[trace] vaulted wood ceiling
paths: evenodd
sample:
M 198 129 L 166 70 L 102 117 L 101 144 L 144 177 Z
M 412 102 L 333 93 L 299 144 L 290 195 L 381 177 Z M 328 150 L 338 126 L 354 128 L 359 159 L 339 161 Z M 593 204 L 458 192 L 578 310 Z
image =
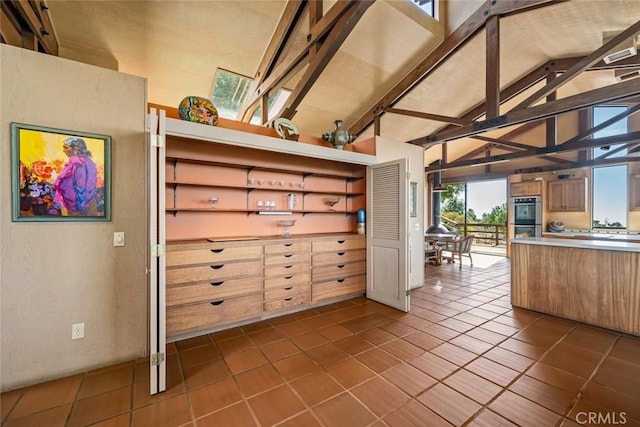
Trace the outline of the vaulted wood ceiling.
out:
M 613 69 L 600 61 L 604 35 L 626 31 L 637 35 L 640 16 L 639 0 L 460 0 L 439 2 L 440 21 L 423 15 L 411 0 L 323 1 L 247 0 L 229 1 L 79 1 L 49 0 L 46 5 L 59 43 L 59 55 L 149 78 L 149 102 L 174 106 L 186 95 L 209 96 L 215 70 L 221 67 L 256 79 L 246 107 L 250 113 L 270 91 L 284 86 L 294 92 L 280 115 L 292 118 L 302 133 L 318 136 L 330 129 L 338 117 L 363 140 L 378 133 L 399 141 L 424 145 L 427 164 L 444 157 L 444 167 L 461 171 L 473 164 L 493 164 L 493 173 L 509 173 L 528 166 L 561 167 L 581 159 L 569 143 L 562 150 L 554 145 L 571 137 L 560 134 L 551 145 L 554 128 L 550 116 L 582 108 L 607 99 L 635 103 L 629 97 L 640 92 L 640 79 L 617 84 Z M 544 136 L 538 145 L 517 142 L 524 129 Z M 640 67 L 638 56 L 615 66 Z M 42 2 L 10 1 L 18 8 Z M 527 161 L 517 160 L 524 154 L 532 156 Z M 634 133 L 627 142 L 636 143 Z

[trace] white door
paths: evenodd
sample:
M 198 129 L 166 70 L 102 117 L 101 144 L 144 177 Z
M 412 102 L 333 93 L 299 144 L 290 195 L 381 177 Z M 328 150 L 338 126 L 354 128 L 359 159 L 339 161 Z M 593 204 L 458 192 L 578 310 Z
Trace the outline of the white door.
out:
M 160 135 L 158 135 L 158 117 L 155 109 L 151 109 L 147 122 L 150 152 L 149 159 L 149 196 L 150 200 L 149 223 L 150 260 L 149 265 L 149 310 L 150 394 L 155 394 L 166 390 L 166 359 L 165 298 L 165 258 L 164 253 L 165 237 L 165 164 L 164 129 L 164 110 L 161 111 L 160 124 Z
M 401 159 L 367 167 L 367 213 L 368 217 L 367 248 L 367 297 L 405 312 L 409 311 L 410 304 L 409 289 L 408 240 L 409 233 L 407 228 L 408 220 L 408 159 Z

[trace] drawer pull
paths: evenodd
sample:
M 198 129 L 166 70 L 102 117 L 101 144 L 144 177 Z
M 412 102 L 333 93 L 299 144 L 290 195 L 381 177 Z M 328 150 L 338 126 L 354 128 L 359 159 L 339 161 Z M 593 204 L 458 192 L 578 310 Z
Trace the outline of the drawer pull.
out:
M 290 298 L 286 298 L 283 300 L 288 301 L 290 301 L 294 298 L 292 297 L 288 297 Z
M 224 251 L 224 248 L 220 249 L 211 249 L 210 251 L 214 253 L 220 253 Z
M 292 289 L 294 287 L 287 287 L 283 289 L 286 290 L 287 290 L 287 291 Z
M 338 256 L 342 256 L 347 252 L 342 251 L 340 252 L 338 252 L 337 254 Z
M 284 266 L 284 268 L 288 268 L 286 269 L 293 267 L 293 265 L 286 265 L 288 266 Z
M 286 280 L 288 280 L 294 277 L 292 276 L 285 276 L 284 279 Z
M 219 281 L 221 282 L 211 282 L 210 285 L 216 287 L 221 285 L 225 282 L 223 281 Z
M 294 255 L 292 254 L 285 254 L 284 257 L 288 258 Z
M 218 306 L 222 304 L 223 302 L 224 304 L 224 300 L 219 300 L 221 301 L 216 301 L 209 303 L 214 306 Z
M 225 266 L 223 265 L 225 264 L 220 264 L 222 265 L 211 265 L 210 267 L 213 269 L 219 269 Z
M 337 268 L 341 269 L 345 267 L 345 264 L 339 264 L 341 265 L 337 265 Z
M 337 279 L 336 281 L 339 283 L 343 283 L 345 281 L 344 277 L 343 279 Z
M 289 244 L 284 244 L 285 247 L 289 247 L 293 245 L 292 243 L 287 243 Z
M 342 244 L 346 241 L 344 240 L 338 240 L 337 243 Z

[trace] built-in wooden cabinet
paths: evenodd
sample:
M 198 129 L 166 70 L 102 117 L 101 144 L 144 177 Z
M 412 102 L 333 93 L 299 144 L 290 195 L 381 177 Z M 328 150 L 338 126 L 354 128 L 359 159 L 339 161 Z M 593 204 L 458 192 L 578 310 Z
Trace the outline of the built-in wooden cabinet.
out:
M 548 182 L 547 195 L 547 210 L 550 212 L 586 212 L 586 178 L 582 178 L 568 179 Z
M 364 292 L 366 285 L 366 242 L 363 236 L 340 236 L 332 238 L 316 239 L 312 244 L 312 303 L 347 295 Z
M 630 210 L 635 211 L 640 210 L 640 174 L 634 174 L 630 176 L 629 194 Z
M 540 196 L 542 193 L 542 181 L 525 181 L 521 182 L 511 183 L 509 189 L 510 197 L 536 196 Z
M 263 306 L 264 312 L 274 312 L 309 303 L 311 299 L 311 242 L 302 240 L 288 241 L 282 242 L 266 243 L 264 247 L 264 302 Z

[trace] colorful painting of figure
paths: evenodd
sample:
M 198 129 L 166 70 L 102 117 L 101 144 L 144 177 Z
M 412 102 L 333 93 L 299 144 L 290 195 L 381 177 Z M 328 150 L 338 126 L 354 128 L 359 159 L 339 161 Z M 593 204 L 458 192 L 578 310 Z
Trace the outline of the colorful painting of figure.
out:
M 109 136 L 68 131 L 13 123 L 12 128 L 13 196 L 13 221 L 110 221 L 110 150 L 111 140 Z

